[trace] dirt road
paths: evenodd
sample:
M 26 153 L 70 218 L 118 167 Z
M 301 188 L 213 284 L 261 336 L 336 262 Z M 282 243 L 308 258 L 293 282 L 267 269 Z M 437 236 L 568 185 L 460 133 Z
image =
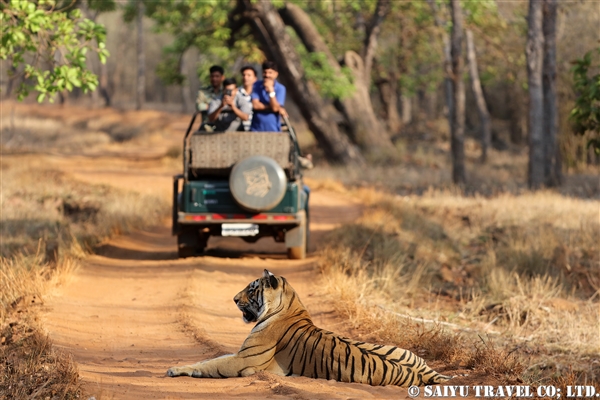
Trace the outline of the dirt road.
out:
M 317 259 L 313 251 L 307 260 L 291 261 L 284 258 L 284 246 L 264 238 L 252 247 L 238 239 L 210 240 L 207 257 L 176 260 L 175 244 L 166 221 L 152 229 L 114 238 L 102 246 L 96 254 L 86 259 L 70 281 L 46 300 L 42 321 L 56 346 L 72 355 L 77 363 L 88 395 L 100 399 L 295 398 L 299 399 L 368 398 L 406 398 L 406 390 L 393 387 L 376 388 L 358 384 L 345 384 L 332 381 L 276 376 L 264 373 L 245 378 L 223 379 L 168 378 L 164 375 L 168 367 L 191 363 L 236 351 L 252 327 L 244 323 L 232 300 L 233 296 L 266 268 L 277 274 L 285 276 L 298 292 L 318 326 L 345 333 L 338 317 L 319 290 L 320 277 L 316 268 Z M 76 179 L 132 188 L 141 176 L 168 191 L 170 174 L 161 169 L 142 167 L 143 163 L 128 163 L 106 160 L 86 164 L 79 160 L 57 158 L 54 166 L 71 172 Z M 311 227 L 313 243 L 319 243 L 323 233 L 345 221 L 351 221 L 360 214 L 360 207 L 338 194 L 315 192 L 311 197 Z M 73 173 L 75 163 L 79 172 Z

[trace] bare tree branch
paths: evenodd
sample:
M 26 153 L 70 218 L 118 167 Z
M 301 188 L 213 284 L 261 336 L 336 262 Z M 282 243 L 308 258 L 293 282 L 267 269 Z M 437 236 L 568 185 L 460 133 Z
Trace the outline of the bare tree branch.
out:
M 374 14 L 368 27 L 367 28 L 362 53 L 361 55 L 364 61 L 365 79 L 369 82 L 375 53 L 377 45 L 377 41 L 383 21 L 390 10 L 390 0 L 378 0 Z

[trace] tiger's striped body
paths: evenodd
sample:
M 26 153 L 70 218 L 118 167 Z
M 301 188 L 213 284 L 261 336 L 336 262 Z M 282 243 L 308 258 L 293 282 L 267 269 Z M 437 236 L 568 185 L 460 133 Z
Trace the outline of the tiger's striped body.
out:
M 391 346 L 376 345 L 348 339 L 317 327 L 312 322 L 308 312 L 289 283 L 282 277 L 276 277 L 265 270 L 263 277 L 251 283 L 234 298 L 246 322 L 257 322 L 237 354 L 229 355 L 187 366 L 169 368 L 168 376 L 223 377 L 247 376 L 263 370 L 282 375 L 292 375 L 336 380 L 343 382 L 355 382 L 373 385 L 392 385 L 405 386 L 439 384 L 452 378 L 439 374 L 427 366 L 424 360 L 410 351 Z

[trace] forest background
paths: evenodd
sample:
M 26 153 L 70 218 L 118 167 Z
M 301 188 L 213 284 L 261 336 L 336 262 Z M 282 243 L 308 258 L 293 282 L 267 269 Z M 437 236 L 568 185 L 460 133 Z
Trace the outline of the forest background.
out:
M 559 125 L 551 139 L 557 145 L 558 171 L 574 171 L 599 161 L 589 141 L 598 131 L 582 129 L 569 117 L 582 90 L 575 89 L 574 63 L 590 52 L 584 75 L 593 76 L 597 69 L 600 11 L 595 1 L 540 2 L 540 21 L 550 19 L 547 8 L 553 4 L 556 53 L 553 62 L 556 99 L 551 118 L 547 114 L 531 118 L 532 84 L 526 49 L 531 38 L 531 5 L 526 1 L 509 2 L 486 0 L 461 2 L 427 1 L 402 2 L 378 0 L 305 2 L 229 1 L 118 2 L 89 0 L 56 2 L 55 10 L 76 10 L 96 26 L 86 38 L 90 47 L 98 52 L 83 53 L 83 67 L 98 75 L 98 89 L 88 93 L 85 75 L 73 86 L 54 87 L 59 102 L 84 101 L 96 106 L 110 105 L 122 108 L 155 108 L 192 113 L 198 87 L 206 84 L 210 65 L 223 64 L 227 76 L 239 76 L 240 67 L 249 63 L 258 67 L 266 57 L 282 63 L 281 81 L 290 87 L 287 103 L 293 103 L 293 117 L 303 117 L 316 142 L 313 151 L 336 163 L 360 164 L 366 160 L 380 163 L 399 161 L 397 148 L 406 146 L 406 140 L 431 136 L 433 131 L 442 130 L 440 139 L 450 138 L 454 183 L 469 183 L 464 169 L 464 134 L 480 152 L 481 163 L 486 161 L 487 149 L 525 151 L 529 148 L 530 160 L 543 145 L 535 128 L 550 118 Z M 25 62 L 10 64 L 11 56 L 2 64 L 2 96 L 9 98 L 25 84 L 36 93 L 36 79 L 24 66 L 29 63 L 42 70 L 53 64 L 73 65 L 73 55 L 40 56 L 45 39 L 38 38 L 36 51 L 19 51 Z M 531 187 L 559 185 L 560 176 L 529 182 Z M 448 127 L 443 127 L 442 118 L 448 119 Z M 466 98 L 464 109 L 460 105 L 462 96 Z M 105 27 L 102 37 L 96 36 Z

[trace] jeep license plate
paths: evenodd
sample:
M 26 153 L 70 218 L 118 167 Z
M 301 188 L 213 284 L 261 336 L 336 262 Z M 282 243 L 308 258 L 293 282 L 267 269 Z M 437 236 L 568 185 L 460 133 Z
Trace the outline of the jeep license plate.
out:
M 225 223 L 221 225 L 222 229 L 222 236 L 256 236 L 259 232 L 259 227 L 257 224 L 243 223 Z

